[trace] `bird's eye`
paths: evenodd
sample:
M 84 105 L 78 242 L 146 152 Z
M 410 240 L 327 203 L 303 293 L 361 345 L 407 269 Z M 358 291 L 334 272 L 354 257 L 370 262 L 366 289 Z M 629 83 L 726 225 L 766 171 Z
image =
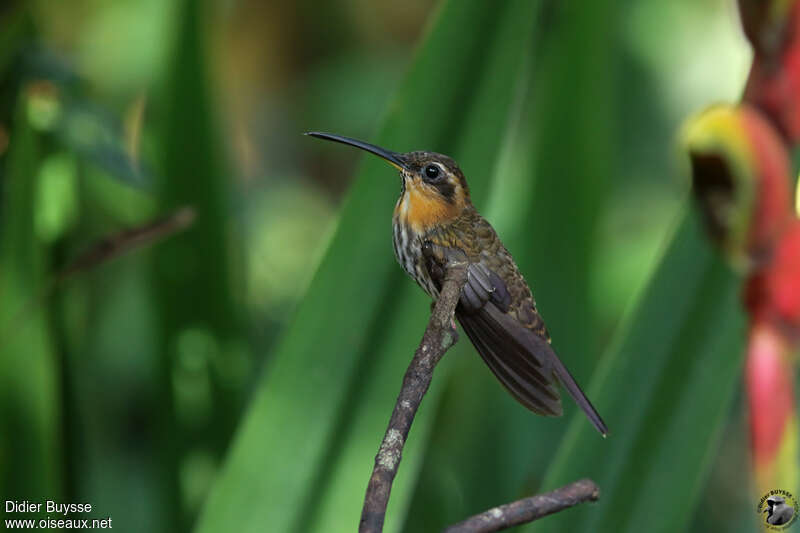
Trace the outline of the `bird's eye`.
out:
M 431 180 L 434 180 L 439 177 L 440 171 L 439 167 L 434 164 L 430 164 L 425 167 L 424 172 L 426 177 Z

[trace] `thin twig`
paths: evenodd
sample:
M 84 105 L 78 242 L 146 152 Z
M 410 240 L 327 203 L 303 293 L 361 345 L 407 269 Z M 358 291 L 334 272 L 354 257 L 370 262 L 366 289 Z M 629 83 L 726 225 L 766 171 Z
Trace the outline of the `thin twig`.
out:
M 185 206 L 177 209 L 168 215 L 134 228 L 126 229 L 106 237 L 94 243 L 77 257 L 56 276 L 57 284 L 80 272 L 92 269 L 99 265 L 110 261 L 134 249 L 151 244 L 187 228 L 192 225 L 196 217 L 195 210 L 191 207 Z
M 466 264 L 461 262 L 450 262 L 447 267 L 444 282 L 423 337 L 405 374 L 401 390 L 392 413 L 385 435 L 375 460 L 373 471 L 369 481 L 359 527 L 359 533 L 380 533 L 382 530 L 392 484 L 397 472 L 404 445 L 419 405 L 431 382 L 434 369 L 444 354 L 457 340 L 456 330 L 453 326 L 453 315 L 463 286 L 466 280 Z
M 499 531 L 511 527 L 531 522 L 538 519 L 588 501 L 596 501 L 599 497 L 599 489 L 593 481 L 588 479 L 582 479 L 547 493 L 533 496 L 493 508 L 446 528 L 444 533 L 486 533 Z
M 434 369 L 445 353 L 457 340 L 457 334 L 453 322 L 453 315 L 466 279 L 467 263 L 451 260 L 446 267 L 444 283 L 421 341 L 407 370 L 385 434 L 377 455 L 367 489 L 359 527 L 359 533 L 378 533 L 382 531 L 392 485 L 397 472 L 406 440 L 418 408 L 431 383 Z M 587 501 L 597 501 L 600 491 L 592 480 L 583 479 L 548 493 L 534 496 L 496 507 L 447 528 L 446 533 L 473 533 L 498 531 L 535 520 Z
M 39 291 L 23 303 L 5 324 L 0 324 L 0 339 L 9 339 L 29 315 L 45 302 L 55 289 L 76 275 L 93 269 L 133 250 L 147 246 L 188 228 L 193 224 L 196 217 L 195 211 L 192 207 L 184 206 L 165 216 L 137 227 L 129 228 L 107 236 L 91 245 L 44 284 Z M 1 348 L 4 342 L 0 342 Z

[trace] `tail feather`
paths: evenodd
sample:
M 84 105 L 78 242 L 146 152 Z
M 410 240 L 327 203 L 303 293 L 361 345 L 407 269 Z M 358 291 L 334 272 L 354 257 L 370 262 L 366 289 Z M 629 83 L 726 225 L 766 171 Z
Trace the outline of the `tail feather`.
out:
M 557 356 L 553 353 L 554 370 L 559 380 L 577 404 L 584 412 L 594 426 L 601 434 L 604 438 L 608 436 L 608 429 L 605 423 L 593 405 L 564 365 Z
M 540 414 L 559 415 L 560 411 L 553 383 L 558 380 L 586 415 L 594 426 L 604 437 L 608 435 L 608 428 L 599 414 L 565 366 L 560 360 L 546 339 L 520 324 L 515 318 L 501 311 L 493 303 L 488 303 L 471 316 L 460 316 L 460 320 L 476 348 L 499 379 L 523 405 Z M 517 379 L 509 380 L 506 372 L 498 371 L 512 369 L 519 369 L 519 373 L 516 377 L 525 376 L 528 383 L 523 384 Z M 551 409 L 540 409 L 543 399 L 545 404 L 552 405 Z M 532 404 L 536 405 L 539 409 L 533 408 Z

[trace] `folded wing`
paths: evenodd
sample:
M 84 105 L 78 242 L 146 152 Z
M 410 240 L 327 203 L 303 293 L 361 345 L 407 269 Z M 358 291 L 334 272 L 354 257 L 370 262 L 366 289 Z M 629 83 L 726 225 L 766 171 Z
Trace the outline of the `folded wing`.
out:
M 457 319 L 487 365 L 510 393 L 522 404 L 533 412 L 548 416 L 562 415 L 562 407 L 557 384 L 560 381 L 602 435 L 607 435 L 607 428 L 599 415 L 553 350 L 546 338 L 527 328 L 508 312 L 511 304 L 511 298 L 503 280 L 480 261 L 468 266 L 468 277 L 456 313 Z

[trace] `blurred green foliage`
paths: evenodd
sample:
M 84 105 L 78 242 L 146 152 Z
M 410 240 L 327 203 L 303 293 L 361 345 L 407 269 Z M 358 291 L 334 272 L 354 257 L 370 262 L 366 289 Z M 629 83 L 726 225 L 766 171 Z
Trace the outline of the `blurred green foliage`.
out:
M 530 282 L 559 353 L 594 400 L 612 430 L 603 442 L 570 404 L 564 420 L 536 418 L 506 395 L 464 339 L 444 359 L 412 431 L 389 508 L 387 531 L 431 531 L 494 505 L 585 476 L 593 476 L 604 491 L 600 503 L 566 512 L 571 531 L 638 529 L 648 508 L 669 509 L 661 530 L 751 530 L 746 480 L 729 481 L 746 458 L 736 409 L 741 330 L 734 276 L 709 252 L 686 203 L 683 161 L 674 149 L 674 135 L 685 114 L 718 99 L 736 100 L 750 61 L 731 1 L 503 2 L 414 0 L 403 5 L 363 2 L 81 2 L 19 2 L 0 9 L 0 468 L 0 492 L 7 499 L 85 501 L 122 531 L 353 531 L 369 473 L 404 370 L 428 318 L 427 300 L 393 262 L 389 224 L 398 184 L 391 168 L 369 156 L 352 172 L 362 154 L 302 137 L 301 132 L 315 128 L 363 138 L 396 150 L 433 149 L 456 157 L 465 172 L 477 206 L 493 223 Z M 186 205 L 197 212 L 193 227 L 58 282 L 59 273 L 101 240 Z M 698 512 L 698 497 L 708 489 L 737 512 Z M 564 522 L 550 517 L 530 529 L 561 529 Z

